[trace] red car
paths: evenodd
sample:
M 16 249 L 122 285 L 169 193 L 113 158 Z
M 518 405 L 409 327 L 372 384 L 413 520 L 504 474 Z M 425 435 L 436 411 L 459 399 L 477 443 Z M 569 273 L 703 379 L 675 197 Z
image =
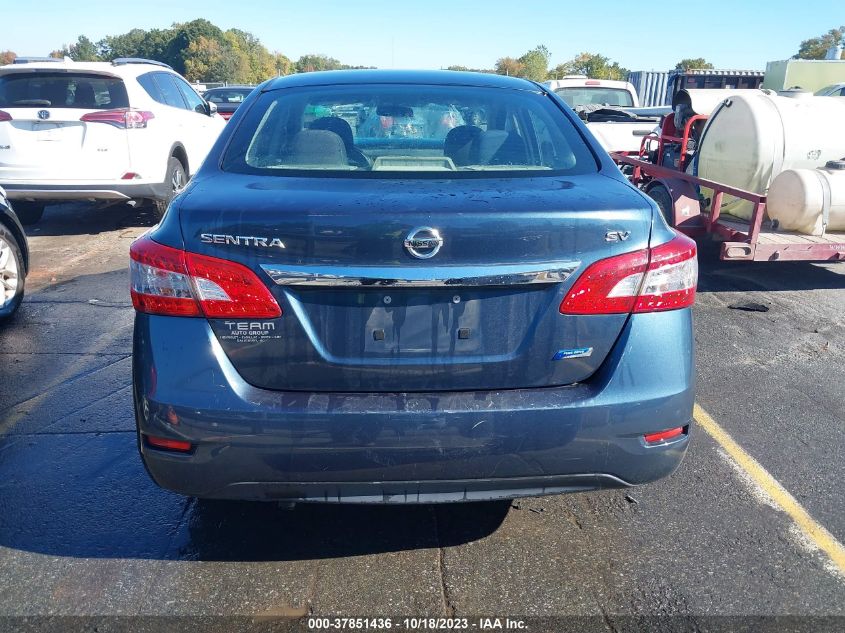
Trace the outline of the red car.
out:
M 240 85 L 237 86 L 229 86 L 210 89 L 203 94 L 207 102 L 214 103 L 217 107 L 217 112 L 226 120 L 230 119 L 236 110 L 251 92 L 254 86 Z

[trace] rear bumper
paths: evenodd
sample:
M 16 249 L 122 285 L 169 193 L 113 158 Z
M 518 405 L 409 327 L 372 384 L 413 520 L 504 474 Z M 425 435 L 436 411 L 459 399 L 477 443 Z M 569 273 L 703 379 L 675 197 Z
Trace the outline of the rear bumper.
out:
M 683 458 L 690 436 L 658 446 L 646 446 L 642 435 L 691 423 L 694 394 L 692 327 L 690 310 L 632 316 L 603 367 L 587 382 L 566 387 L 480 392 L 395 393 L 315 393 L 267 391 L 247 384 L 235 371 L 204 319 L 143 316 L 136 317 L 133 366 L 136 412 L 139 434 L 187 440 L 196 446 L 190 455 L 155 450 L 139 440 L 142 457 L 152 478 L 164 488 L 197 497 L 336 502 L 391 503 L 481 500 L 556 493 L 645 483 L 671 474 Z
M 157 183 L 125 181 L 116 181 L 89 183 L 45 184 L 34 182 L 24 182 L 16 183 L 7 181 L 1 183 L 10 200 L 25 200 L 49 202 L 74 201 L 125 201 L 135 199 L 163 199 L 167 194 L 167 187 L 162 183 Z

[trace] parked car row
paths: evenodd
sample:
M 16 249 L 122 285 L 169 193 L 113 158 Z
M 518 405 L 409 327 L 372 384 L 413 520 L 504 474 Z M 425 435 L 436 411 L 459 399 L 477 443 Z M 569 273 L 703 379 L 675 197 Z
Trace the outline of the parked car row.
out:
M 5 196 L 5 192 L 0 187 L 0 322 L 11 316 L 16 310 L 23 299 L 25 279 L 29 266 L 29 256 L 28 247 L 24 231 L 18 219 Z
M 250 95 L 237 125 L 228 127 L 184 195 L 178 197 L 160 224 L 130 247 L 131 294 L 136 313 L 133 359 L 134 396 L 140 450 L 148 472 L 160 486 L 193 497 L 297 502 L 416 503 L 494 499 L 632 485 L 667 476 L 677 467 L 688 445 L 694 393 L 691 307 L 696 293 L 696 245 L 667 226 L 653 204 L 629 184 L 576 115 L 555 92 L 522 79 L 473 73 L 353 70 L 294 75 L 269 81 Z
M 225 124 L 214 103 L 204 100 L 183 77 L 166 65 L 148 60 L 129 58 L 103 62 L 75 62 L 67 60 L 33 61 L 22 59 L 0 68 L 0 182 L 23 225 L 38 222 L 47 204 L 73 200 L 86 200 L 105 204 L 131 201 L 141 204 L 152 204 L 160 214 L 201 164 Z
M 206 91 L 202 93 L 203 98 L 208 102 L 215 105 L 220 116 L 224 119 L 228 121 L 237 109 L 251 92 L 255 86 L 237 85 L 214 88 Z
M 668 227 L 651 202 L 630 185 L 576 115 L 554 91 L 521 79 L 454 72 L 345 71 L 276 78 L 244 96 L 231 87 L 203 98 L 170 68 L 140 59 L 106 63 L 41 62 L 0 67 L 0 182 L 32 221 L 47 202 L 69 199 L 152 201 L 161 212 L 199 168 L 187 191 L 170 205 L 161 222 L 130 248 L 130 292 L 136 312 L 133 358 L 133 387 L 139 446 L 149 474 L 162 487 L 199 498 L 366 503 L 455 502 L 620 487 L 652 481 L 675 471 L 688 446 L 694 393 L 691 315 L 697 276 L 695 243 Z M 0 229 L 1 307 L 10 312 L 19 304 L 28 263 L 23 231 L 9 210 Z M 225 126 L 216 104 L 249 103 L 237 126 Z

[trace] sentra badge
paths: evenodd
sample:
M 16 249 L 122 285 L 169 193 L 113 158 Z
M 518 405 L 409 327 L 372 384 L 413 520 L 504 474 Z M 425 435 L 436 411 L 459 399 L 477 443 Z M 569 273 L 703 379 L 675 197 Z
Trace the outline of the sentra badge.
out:
M 235 246 L 269 248 L 279 248 L 284 249 L 285 245 L 281 239 L 258 236 L 242 236 L 223 234 L 208 234 L 204 233 L 200 236 L 203 243 L 220 245 Z

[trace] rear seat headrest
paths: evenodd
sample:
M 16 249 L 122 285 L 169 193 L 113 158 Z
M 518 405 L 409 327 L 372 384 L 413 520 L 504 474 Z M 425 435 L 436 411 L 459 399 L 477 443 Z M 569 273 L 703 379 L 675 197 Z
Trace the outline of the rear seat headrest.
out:
M 337 133 L 331 131 L 306 129 L 297 132 L 291 141 L 287 159 L 291 164 L 312 165 L 333 165 L 341 167 L 348 166 L 347 153 L 343 141 Z

